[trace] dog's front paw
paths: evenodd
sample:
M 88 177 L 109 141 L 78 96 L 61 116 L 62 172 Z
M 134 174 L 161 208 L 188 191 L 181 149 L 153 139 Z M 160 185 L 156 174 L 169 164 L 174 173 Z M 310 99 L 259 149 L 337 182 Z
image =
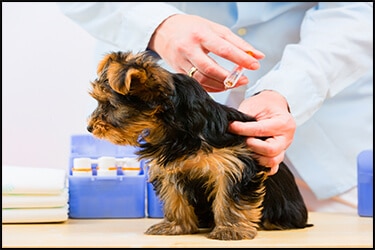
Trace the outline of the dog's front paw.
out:
M 208 238 L 212 239 L 223 240 L 235 240 L 252 239 L 256 236 L 257 232 L 256 228 L 252 229 L 247 228 L 233 227 L 218 226 L 213 229 L 213 231 L 209 233 Z
M 145 234 L 152 235 L 176 235 L 189 234 L 193 234 L 198 232 L 198 227 L 186 225 L 178 225 L 172 222 L 162 222 L 151 226 L 151 227 L 146 230 Z

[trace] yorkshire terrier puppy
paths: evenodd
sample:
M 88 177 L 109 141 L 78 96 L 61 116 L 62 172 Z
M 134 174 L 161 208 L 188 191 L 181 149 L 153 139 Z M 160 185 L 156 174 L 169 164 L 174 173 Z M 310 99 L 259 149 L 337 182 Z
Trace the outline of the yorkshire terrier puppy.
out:
M 106 55 L 99 64 L 97 70 L 98 78 L 92 82 L 90 94 L 99 104 L 88 119 L 88 131 L 98 138 L 105 139 L 117 145 L 129 145 L 139 147 L 138 158 L 146 160 L 149 167 L 148 173 L 149 179 L 163 204 L 164 220 L 150 227 L 145 233 L 152 235 L 177 235 L 198 233 L 200 228 L 209 228 L 208 238 L 223 240 L 253 239 L 259 230 L 278 230 L 304 228 L 308 226 L 307 221 L 308 213 L 302 197 L 296 185 L 294 177 L 285 164 L 281 164 L 277 173 L 271 176 L 267 175 L 268 168 L 260 165 L 246 146 L 244 137 L 228 132 L 228 126 L 233 121 L 249 121 L 256 122 L 254 118 L 246 115 L 233 108 L 215 102 L 196 80 L 184 74 L 174 74 L 161 67 L 153 56 L 145 52 L 134 54 L 130 52 L 113 52 Z

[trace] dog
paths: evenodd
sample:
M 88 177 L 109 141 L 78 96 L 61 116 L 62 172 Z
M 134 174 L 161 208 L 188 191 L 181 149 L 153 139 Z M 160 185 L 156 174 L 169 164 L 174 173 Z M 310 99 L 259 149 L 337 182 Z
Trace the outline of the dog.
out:
M 232 240 L 253 239 L 259 230 L 276 230 L 307 228 L 308 213 L 303 199 L 298 189 L 293 175 L 285 164 L 281 163 L 278 172 L 273 175 L 268 175 L 268 168 L 259 164 L 245 142 L 245 137 L 228 132 L 228 126 L 233 121 L 256 122 L 255 119 L 235 109 L 214 101 L 195 79 L 185 74 L 171 72 L 160 66 L 156 57 L 146 51 L 136 53 L 120 52 L 108 52 L 98 64 L 97 77 L 91 84 L 90 95 L 99 103 L 88 119 L 87 130 L 98 138 L 107 140 L 117 145 L 137 146 L 137 155 L 148 163 L 148 181 L 152 183 L 156 194 L 163 204 L 164 220 L 148 228 L 145 234 L 154 235 L 177 235 L 198 233 L 203 229 L 209 230 L 207 238 L 221 240 Z

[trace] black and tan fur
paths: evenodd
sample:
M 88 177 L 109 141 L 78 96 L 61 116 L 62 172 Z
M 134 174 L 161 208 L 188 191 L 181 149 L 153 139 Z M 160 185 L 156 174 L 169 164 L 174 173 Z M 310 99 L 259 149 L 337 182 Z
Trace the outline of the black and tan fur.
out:
M 129 145 L 139 147 L 138 156 L 148 162 L 149 170 L 149 181 L 153 184 L 157 194 L 164 205 L 164 219 L 161 223 L 151 226 L 145 233 L 153 235 L 176 235 L 198 233 L 200 228 L 209 228 L 208 238 L 224 240 L 254 239 L 258 229 L 266 230 L 303 228 L 307 226 L 307 211 L 292 174 L 285 165 L 281 164 L 277 174 L 268 177 L 266 168 L 258 164 L 245 144 L 245 138 L 228 132 L 228 125 L 233 121 L 255 121 L 255 119 L 227 106 L 215 102 L 199 84 L 195 79 L 183 74 L 174 74 L 162 68 L 152 56 L 145 52 L 136 54 L 128 52 L 114 52 L 106 55 L 98 65 L 98 78 L 92 82 L 91 96 L 98 101 L 98 106 L 88 119 L 88 129 L 93 135 L 119 145 Z

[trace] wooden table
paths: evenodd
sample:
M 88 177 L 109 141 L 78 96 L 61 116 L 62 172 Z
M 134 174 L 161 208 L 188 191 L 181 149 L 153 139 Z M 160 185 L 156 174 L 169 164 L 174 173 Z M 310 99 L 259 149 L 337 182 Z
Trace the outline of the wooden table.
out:
M 161 247 L 165 248 L 180 247 L 200 248 L 209 247 L 227 248 L 246 247 L 252 248 L 267 247 L 289 248 L 296 247 L 306 248 L 311 247 L 334 247 L 347 248 L 351 247 L 362 248 L 373 248 L 373 217 L 360 217 L 354 214 L 309 213 L 309 222 L 314 224 L 314 227 L 297 230 L 281 231 L 260 231 L 255 239 L 238 241 L 225 241 L 213 240 L 206 238 L 206 232 L 193 235 L 169 236 L 156 236 L 144 235 L 143 232 L 151 225 L 162 220 L 153 218 L 129 219 L 69 219 L 64 223 L 19 224 L 2 224 L 2 247 L 8 247 L 97 247 L 138 247 Z

